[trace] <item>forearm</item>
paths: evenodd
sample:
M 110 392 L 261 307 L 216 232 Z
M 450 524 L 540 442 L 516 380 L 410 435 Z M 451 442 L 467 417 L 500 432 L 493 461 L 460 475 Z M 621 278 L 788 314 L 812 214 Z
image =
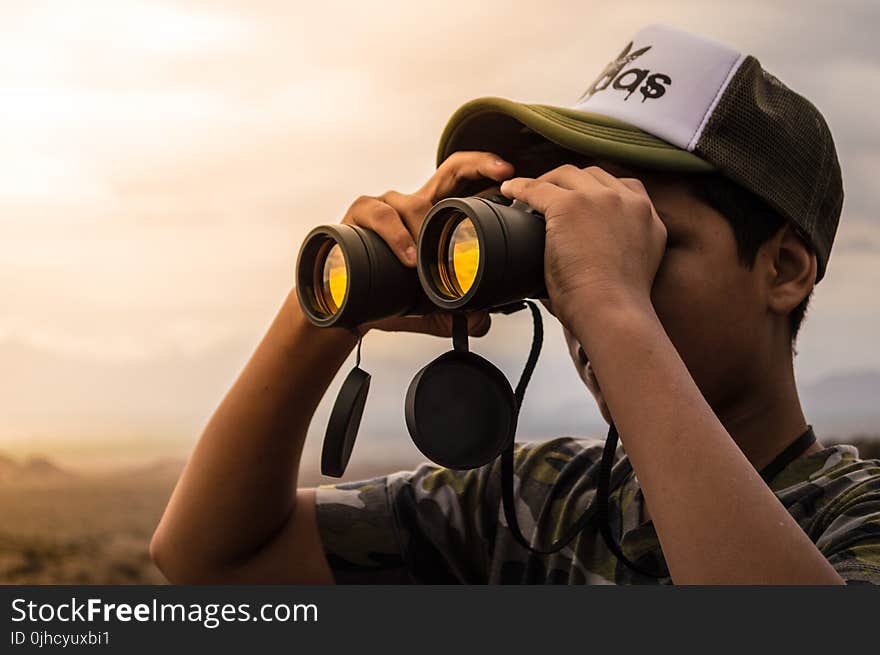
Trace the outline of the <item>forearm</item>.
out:
M 153 539 L 152 550 L 159 551 L 164 567 L 218 572 L 244 561 L 281 530 L 295 509 L 297 470 L 308 426 L 318 404 L 337 371 L 356 343 L 354 336 L 342 329 L 318 329 L 309 324 L 299 308 L 295 292 L 291 292 L 258 348 L 209 421 L 184 470 Z
M 611 303 L 601 311 L 585 312 L 573 330 L 587 352 L 644 493 L 673 581 L 679 584 L 698 583 L 841 583 L 839 576 L 779 502 L 721 424 L 690 375 L 648 302 L 642 305 Z

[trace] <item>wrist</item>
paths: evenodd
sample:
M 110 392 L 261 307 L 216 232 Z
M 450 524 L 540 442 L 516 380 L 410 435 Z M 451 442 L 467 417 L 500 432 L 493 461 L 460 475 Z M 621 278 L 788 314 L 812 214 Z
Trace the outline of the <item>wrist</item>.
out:
M 609 329 L 622 328 L 645 322 L 652 323 L 659 321 L 649 295 L 618 289 L 612 289 L 599 292 L 580 293 L 567 303 L 572 309 L 562 312 L 560 317 L 564 325 L 585 344 L 595 333 L 606 333 Z
M 361 327 L 356 330 L 351 330 L 339 327 L 319 327 L 312 324 L 300 307 L 295 289 L 289 293 L 284 309 L 279 317 L 290 332 L 293 343 L 306 345 L 310 351 L 329 354 L 333 353 L 344 352 L 346 357 L 356 344 L 359 337 L 365 335 L 368 328 Z

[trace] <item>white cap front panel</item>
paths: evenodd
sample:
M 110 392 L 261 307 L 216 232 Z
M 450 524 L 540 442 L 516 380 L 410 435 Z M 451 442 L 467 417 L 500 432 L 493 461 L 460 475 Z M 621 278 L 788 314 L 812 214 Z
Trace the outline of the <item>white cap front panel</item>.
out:
M 651 25 L 641 30 L 614 60 L 610 62 L 577 103 L 574 109 L 605 115 L 628 123 L 686 150 L 693 150 L 708 119 L 744 57 L 738 52 L 718 42 L 662 25 Z

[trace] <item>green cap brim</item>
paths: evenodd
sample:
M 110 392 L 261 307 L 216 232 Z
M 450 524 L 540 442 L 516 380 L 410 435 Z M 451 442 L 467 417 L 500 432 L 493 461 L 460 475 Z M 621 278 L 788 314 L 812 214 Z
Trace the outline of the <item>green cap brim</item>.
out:
M 601 115 L 567 108 L 538 104 L 525 104 L 498 97 L 485 97 L 469 101 L 458 109 L 449 120 L 442 134 L 437 155 L 438 166 L 453 152 L 465 150 L 490 151 L 515 164 L 517 152 L 534 144 L 536 134 L 566 149 L 599 159 L 656 170 L 701 173 L 715 171 L 713 166 L 701 158 L 626 123 Z

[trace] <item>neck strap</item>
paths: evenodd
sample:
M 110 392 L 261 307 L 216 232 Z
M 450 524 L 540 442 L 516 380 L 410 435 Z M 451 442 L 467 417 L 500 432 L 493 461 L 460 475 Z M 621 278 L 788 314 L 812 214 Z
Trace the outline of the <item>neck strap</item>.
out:
M 767 465 L 760 472 L 762 479 L 768 484 L 783 470 L 790 464 L 806 452 L 816 441 L 816 438 L 812 426 L 807 426 L 807 430 L 798 437 L 792 442 Z

